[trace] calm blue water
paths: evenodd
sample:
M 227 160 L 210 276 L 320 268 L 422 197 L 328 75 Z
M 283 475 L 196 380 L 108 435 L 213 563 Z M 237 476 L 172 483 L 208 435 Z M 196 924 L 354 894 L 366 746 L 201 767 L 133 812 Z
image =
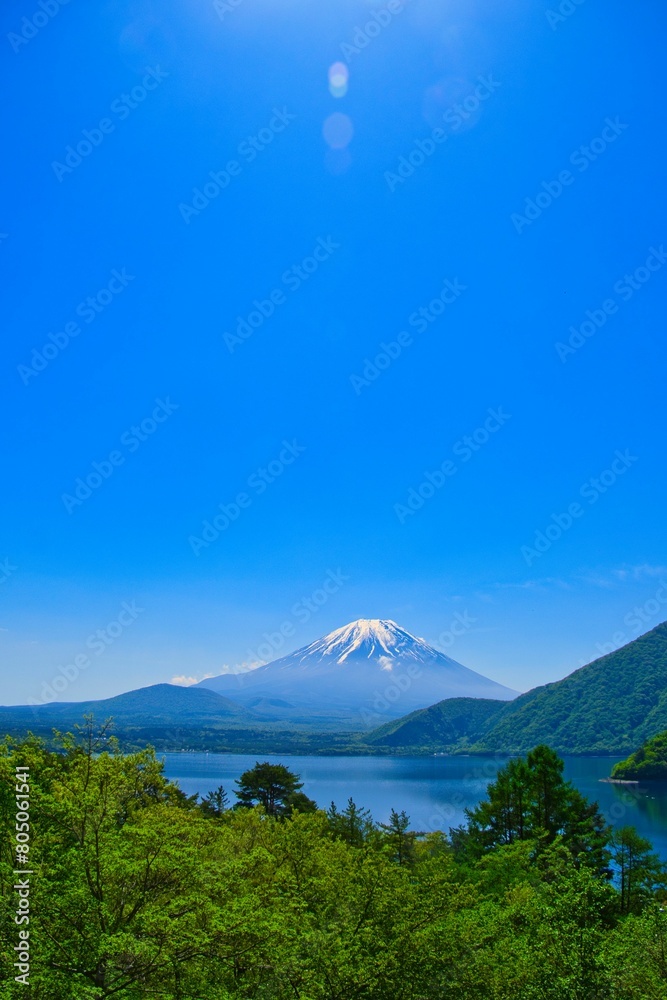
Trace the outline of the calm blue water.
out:
M 306 794 L 325 809 L 332 801 L 343 808 L 351 795 L 357 805 L 370 809 L 375 820 L 385 822 L 392 808 L 409 813 L 412 827 L 419 830 L 447 829 L 463 822 L 465 809 L 478 803 L 506 758 L 464 757 L 357 757 L 294 756 L 261 756 L 287 766 L 301 776 Z M 597 801 L 606 820 L 613 826 L 633 825 L 650 840 L 663 859 L 667 860 L 667 786 L 645 790 L 601 782 L 618 758 L 577 758 L 565 758 L 565 774 L 587 798 Z M 252 755 L 189 753 L 162 753 L 167 777 L 176 781 L 185 792 L 205 794 L 223 784 L 233 802 L 234 782 L 243 771 L 254 766 L 258 758 Z

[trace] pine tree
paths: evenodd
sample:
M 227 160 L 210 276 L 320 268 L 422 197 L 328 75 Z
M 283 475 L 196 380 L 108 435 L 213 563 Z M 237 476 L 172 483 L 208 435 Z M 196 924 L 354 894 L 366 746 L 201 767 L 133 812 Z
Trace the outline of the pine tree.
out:
M 358 807 L 350 796 L 345 810 L 340 812 L 333 801 L 327 811 L 327 816 L 332 835 L 337 839 L 341 839 L 354 846 L 360 847 L 368 840 L 376 829 L 369 810 Z
M 416 833 L 409 830 L 409 816 L 403 811 L 399 813 L 391 809 L 389 824 L 379 824 L 384 836 L 384 841 L 391 859 L 400 865 L 413 865 L 416 855 L 415 847 Z
M 534 840 L 545 846 L 560 838 L 580 864 L 587 864 L 600 873 L 607 874 L 609 833 L 596 803 L 589 803 L 563 776 L 564 762 L 548 746 L 540 745 L 529 753 L 525 759 L 512 760 L 498 772 L 495 781 L 489 785 L 486 799 L 473 809 L 466 810 L 467 826 L 452 831 L 452 843 L 458 858 L 475 861 L 487 850 L 527 840 Z
M 620 893 L 620 909 L 622 913 L 638 913 L 642 911 L 647 900 L 654 894 L 656 889 L 667 886 L 667 871 L 657 854 L 653 852 L 651 843 L 640 835 L 633 826 L 625 826 L 613 832 L 611 840 L 612 857 Z
M 303 785 L 298 776 L 282 764 L 272 764 L 266 761 L 262 763 L 256 762 L 255 767 L 244 772 L 236 783 L 239 788 L 236 792 L 239 807 L 252 807 L 260 803 L 269 815 L 279 817 L 287 816 L 294 807 L 302 811 L 312 811 L 316 806 L 301 790 Z
M 201 809 L 204 815 L 219 817 L 229 808 L 229 798 L 223 786 L 221 784 L 215 791 L 211 791 L 201 800 Z

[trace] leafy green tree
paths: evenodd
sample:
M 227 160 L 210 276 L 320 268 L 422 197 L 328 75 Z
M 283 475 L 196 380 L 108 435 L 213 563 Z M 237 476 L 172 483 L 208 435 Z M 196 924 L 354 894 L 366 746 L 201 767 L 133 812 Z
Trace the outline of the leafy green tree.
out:
M 317 811 L 318 807 L 316 802 L 308 797 L 304 792 L 298 790 L 288 794 L 285 801 L 286 809 L 286 815 L 291 816 L 296 810 L 300 813 L 312 813 Z
M 295 807 L 301 811 L 311 811 L 317 806 L 301 792 L 303 785 L 298 776 L 282 764 L 261 763 L 257 762 L 255 767 L 244 772 L 236 782 L 238 789 L 236 793 L 239 807 L 251 807 L 261 804 L 268 815 L 278 817 L 287 816 Z
M 289 803 L 302 792 L 296 775 L 275 796 L 276 811 L 248 808 L 226 810 L 224 822 L 212 822 L 205 807 L 170 783 L 151 749 L 122 756 L 107 735 L 85 732 L 60 738 L 54 753 L 38 739 L 0 743 L 0 1000 L 235 1000 L 632 1000 L 667 1000 L 667 915 L 658 904 L 650 845 L 632 831 L 619 831 L 614 849 L 624 869 L 625 886 L 617 887 L 596 864 L 582 863 L 580 847 L 590 835 L 590 806 L 559 785 L 559 764 L 544 753 L 505 770 L 493 795 L 496 844 L 461 862 L 442 833 L 413 834 L 406 814 L 393 810 L 389 822 L 377 828 L 368 813 L 349 802 L 347 810 L 305 812 Z M 31 830 L 31 969 L 29 990 L 14 981 L 15 912 L 13 830 L 15 768 L 29 765 Z M 222 789 L 205 798 L 216 812 L 226 805 Z
M 611 986 L 610 995 L 621 1000 L 664 1000 L 666 994 L 667 970 L 667 912 L 657 905 L 652 905 L 644 910 L 641 916 L 630 915 L 619 921 L 614 929 L 606 938 L 600 950 L 600 961 L 608 971 Z
M 85 735 L 83 741 L 74 737 L 63 737 L 61 753 L 50 754 L 37 744 L 4 747 L 2 774 L 12 780 L 11 769 L 19 759 L 29 764 L 31 815 L 31 941 L 33 949 L 31 984 L 35 997 L 124 997 L 168 977 L 174 961 L 187 961 L 200 947 L 186 930 L 196 909 L 201 877 L 195 851 L 206 843 L 206 822 L 191 813 L 192 801 L 167 781 L 151 749 L 123 756 L 112 748 L 99 752 L 99 744 Z M 1 877 L 4 915 L 11 906 L 11 883 Z M 3 923 L 3 936 L 11 937 L 11 926 Z

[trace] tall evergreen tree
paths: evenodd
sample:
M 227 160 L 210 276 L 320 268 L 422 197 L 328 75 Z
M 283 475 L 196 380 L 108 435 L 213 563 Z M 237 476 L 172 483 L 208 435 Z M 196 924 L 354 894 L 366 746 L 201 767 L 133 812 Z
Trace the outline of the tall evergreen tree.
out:
M 255 767 L 244 772 L 236 783 L 238 787 L 236 793 L 239 806 L 250 807 L 261 804 L 269 815 L 279 817 L 289 815 L 292 809 L 297 808 L 302 812 L 313 810 L 317 806 L 301 792 L 303 785 L 299 776 L 283 765 L 266 762 L 261 763 L 257 762 Z
M 411 865 L 415 862 L 416 853 L 415 849 L 416 833 L 409 830 L 409 816 L 402 810 L 399 814 L 392 808 L 388 824 L 380 824 L 380 828 L 383 833 L 383 839 L 392 860 L 401 865 Z
M 201 801 L 201 809 L 204 815 L 219 817 L 229 808 L 229 798 L 227 793 L 221 784 L 217 789 L 208 793 Z
M 614 831 L 611 838 L 612 858 L 620 894 L 620 909 L 622 913 L 639 913 L 657 889 L 667 887 L 667 871 L 657 854 L 653 852 L 651 843 L 640 835 L 633 826 L 625 826 Z
M 334 837 L 344 840 L 349 844 L 359 847 L 369 838 L 376 829 L 369 810 L 357 806 L 350 796 L 346 807 L 342 812 L 338 810 L 333 800 L 327 812 L 327 816 L 331 832 Z
M 546 846 L 559 837 L 579 862 L 588 864 L 600 872 L 607 872 L 609 831 L 595 803 L 589 803 L 563 776 L 564 762 L 549 747 L 541 745 L 529 753 L 525 759 L 512 760 L 498 772 L 495 781 L 489 785 L 486 798 L 475 808 L 466 810 L 467 825 L 452 832 L 452 843 L 459 857 L 479 858 L 486 850 L 526 840 L 534 840 Z

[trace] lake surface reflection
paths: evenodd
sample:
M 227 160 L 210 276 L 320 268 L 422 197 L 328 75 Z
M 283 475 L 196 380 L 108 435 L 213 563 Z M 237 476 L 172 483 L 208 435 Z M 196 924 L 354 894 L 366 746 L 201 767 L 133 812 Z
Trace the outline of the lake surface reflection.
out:
M 487 785 L 508 759 L 476 756 L 436 757 L 312 756 L 266 755 L 260 758 L 284 764 L 302 776 L 305 793 L 325 809 L 333 800 L 338 807 L 344 807 L 350 795 L 358 805 L 370 809 L 376 821 L 385 822 L 392 807 L 409 813 L 412 828 L 420 830 L 447 830 L 464 822 L 464 808 L 476 805 L 484 796 Z M 650 840 L 663 859 L 667 861 L 667 784 L 654 786 L 614 785 L 599 780 L 608 776 L 618 757 L 565 757 L 565 775 L 587 798 L 597 801 L 606 820 L 613 826 L 633 825 Z M 165 762 L 165 773 L 188 794 L 197 792 L 203 795 L 223 784 L 233 801 L 234 781 L 259 759 L 254 755 L 187 753 L 169 753 L 159 755 Z

